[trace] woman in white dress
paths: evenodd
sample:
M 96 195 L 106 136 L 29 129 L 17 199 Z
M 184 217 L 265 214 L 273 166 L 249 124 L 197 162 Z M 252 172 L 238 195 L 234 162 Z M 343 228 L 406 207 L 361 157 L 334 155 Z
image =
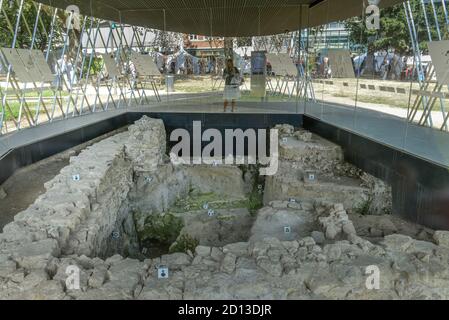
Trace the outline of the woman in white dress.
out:
M 223 78 L 225 79 L 224 100 L 224 112 L 226 112 L 229 102 L 231 100 L 232 108 L 233 113 L 235 109 L 236 100 L 240 98 L 240 92 L 239 88 L 241 83 L 241 79 L 239 70 L 234 66 L 232 59 L 228 59 L 226 63 L 226 67 L 223 72 Z

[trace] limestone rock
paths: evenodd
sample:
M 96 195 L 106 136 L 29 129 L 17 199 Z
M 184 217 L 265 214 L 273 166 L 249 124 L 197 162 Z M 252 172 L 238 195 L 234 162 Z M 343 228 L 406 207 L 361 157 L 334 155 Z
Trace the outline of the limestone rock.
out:
M 413 239 L 411 237 L 403 235 L 397 234 L 392 235 L 386 236 L 382 242 L 382 244 L 390 250 L 395 251 L 405 251 L 410 248 L 410 247 L 413 243 Z
M 251 230 L 251 236 L 250 241 L 256 241 L 261 240 L 266 237 L 273 237 L 278 239 L 281 241 L 290 241 L 304 237 L 310 234 L 314 226 L 314 215 L 310 212 L 301 210 L 285 209 L 275 209 L 271 207 L 266 207 L 259 210 L 256 220 Z
M 348 216 L 342 204 L 335 204 L 331 209 L 329 216 L 319 218 L 319 221 L 325 231 L 326 238 L 330 240 L 336 239 L 339 234 L 343 234 L 347 237 L 354 235 L 356 235 L 356 231 L 352 221 L 350 221 Z
M 214 261 L 218 261 L 218 262 L 222 260 L 224 256 L 224 255 L 223 251 L 218 248 L 214 247 L 213 247 L 211 251 L 211 257 Z
M 229 244 L 223 247 L 223 253 L 232 253 L 236 255 L 237 256 L 244 256 L 248 255 L 248 253 L 249 243 L 245 242 L 241 242 L 239 243 Z
M 449 248 L 449 231 L 436 231 L 433 237 L 437 244 L 444 247 Z
M 305 142 L 310 142 L 312 139 L 312 133 L 308 131 L 304 130 L 299 130 L 295 132 L 294 135 L 298 140 Z
M 221 266 L 221 270 L 226 273 L 230 274 L 230 273 L 234 272 L 236 263 L 237 256 L 232 253 L 227 253 L 224 257 Z
M 40 241 L 25 244 L 16 249 L 13 255 L 13 259 L 17 262 L 19 266 L 28 269 L 34 269 L 45 268 L 50 259 L 59 254 L 59 247 L 57 241 L 52 239 L 48 239 Z
M 326 255 L 329 262 L 332 262 L 340 259 L 342 252 L 341 247 L 337 244 L 333 244 L 331 245 L 326 245 L 323 250 L 325 255 Z
M 173 253 L 175 254 L 165 255 L 161 257 L 161 264 L 166 266 L 170 269 L 174 269 L 174 270 L 184 267 L 182 266 L 187 266 L 191 264 L 192 260 L 192 258 L 188 255 L 184 253 Z M 210 247 L 209 250 L 210 252 Z
M 286 124 L 282 124 L 280 125 L 276 125 L 274 128 L 274 129 L 279 131 L 279 136 L 281 137 L 288 136 L 292 136 L 294 132 L 294 127 L 290 125 Z
M 15 262 L 11 260 L 6 260 L 4 261 L 0 261 L 0 278 L 5 278 L 9 275 L 10 275 L 16 271 L 17 266 L 16 262 Z
M 157 166 L 163 163 L 166 149 L 166 134 L 163 121 L 159 119 L 153 119 L 145 116 L 129 127 L 129 139 L 126 145 L 126 153 L 133 162 L 135 170 L 148 172 L 153 171 L 157 168 Z
M 210 247 L 202 246 L 197 246 L 195 250 L 196 255 L 203 257 L 209 256 L 211 252 L 211 248 Z
M 268 257 L 264 256 L 261 256 L 257 258 L 257 265 L 266 272 L 271 275 L 276 277 L 280 277 L 281 276 L 283 272 L 283 268 L 281 263 L 271 261 Z
M 319 244 L 323 244 L 325 241 L 325 236 L 323 232 L 315 231 L 314 230 L 311 234 L 311 237 L 314 239 L 315 243 Z
M 6 198 L 7 196 L 7 194 L 3 188 L 0 188 L 0 200 L 2 200 Z
M 88 280 L 88 284 L 90 288 L 100 288 L 108 279 L 108 270 L 104 267 L 100 268 L 95 268 Z

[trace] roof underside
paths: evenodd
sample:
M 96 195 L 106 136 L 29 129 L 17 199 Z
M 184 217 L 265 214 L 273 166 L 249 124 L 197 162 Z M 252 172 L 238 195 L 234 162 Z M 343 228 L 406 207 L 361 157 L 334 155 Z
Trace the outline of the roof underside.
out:
M 37 0 L 41 3 L 60 8 L 65 9 L 70 5 L 78 5 L 81 14 L 117 22 L 156 29 L 186 33 L 213 36 L 227 36 L 231 37 L 265 35 L 277 34 L 302 28 L 316 26 L 361 15 L 363 10 L 363 0 L 90 0 Z M 403 2 L 405 0 L 381 0 L 379 6 L 386 7 Z

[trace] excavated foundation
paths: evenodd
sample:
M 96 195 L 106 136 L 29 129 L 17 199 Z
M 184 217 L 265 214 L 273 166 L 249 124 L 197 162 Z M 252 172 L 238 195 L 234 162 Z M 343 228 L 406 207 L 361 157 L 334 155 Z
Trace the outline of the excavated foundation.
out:
M 84 150 L 52 180 L 45 185 L 46 191 L 32 206 L 17 215 L 14 222 L 6 225 L 0 237 L 0 298 L 45 299 L 215 299 L 393 298 L 431 296 L 436 294 L 444 297 L 448 295 L 445 268 L 437 269 L 449 255 L 449 234 L 417 227 L 406 229 L 391 216 L 391 189 L 381 181 L 344 162 L 341 148 L 308 132 L 284 125 L 276 127 L 280 131 L 278 172 L 274 176 L 260 177 L 257 166 L 239 166 L 173 165 L 167 156 L 165 127 L 162 121 L 144 117 L 124 132 L 104 140 Z M 375 264 L 382 269 L 386 277 L 380 291 L 366 291 L 364 267 Z M 421 269 L 432 266 L 433 277 L 423 279 L 419 284 L 406 282 L 402 287 L 396 287 L 406 271 L 411 279 L 418 273 L 413 266 L 418 258 Z M 67 269 L 76 266 L 80 271 L 80 289 L 74 289 L 67 285 Z M 169 269 L 169 279 L 159 279 L 157 269 L 163 266 Z

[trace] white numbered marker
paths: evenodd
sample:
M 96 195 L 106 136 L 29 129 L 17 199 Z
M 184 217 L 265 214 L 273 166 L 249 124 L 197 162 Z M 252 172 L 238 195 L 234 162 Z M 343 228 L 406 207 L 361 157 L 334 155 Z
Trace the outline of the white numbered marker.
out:
M 112 238 L 115 239 L 119 239 L 120 237 L 120 233 L 117 231 L 113 231 L 112 234 Z
M 169 276 L 169 271 L 167 267 L 163 266 L 162 266 L 158 268 L 158 278 L 161 279 L 167 279 Z

